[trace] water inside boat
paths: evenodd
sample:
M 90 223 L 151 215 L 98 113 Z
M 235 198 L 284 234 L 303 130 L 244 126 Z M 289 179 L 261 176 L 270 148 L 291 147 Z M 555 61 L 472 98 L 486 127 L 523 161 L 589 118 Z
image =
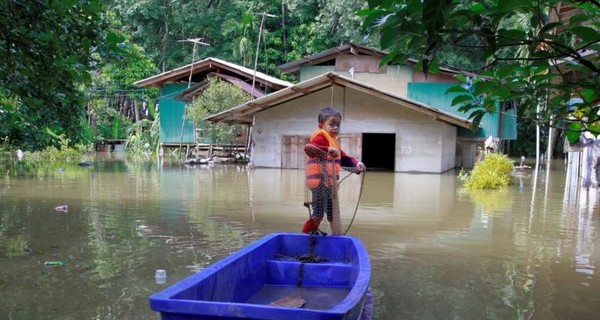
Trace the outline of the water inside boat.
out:
M 319 310 L 324 310 L 329 309 L 338 304 L 348 295 L 350 288 L 346 287 L 326 287 L 318 286 L 304 287 L 292 286 L 270 285 L 267 284 L 260 289 L 257 293 L 248 300 L 248 303 L 253 304 L 262 304 L 267 305 L 284 297 L 297 296 L 304 298 L 305 302 L 303 308 Z

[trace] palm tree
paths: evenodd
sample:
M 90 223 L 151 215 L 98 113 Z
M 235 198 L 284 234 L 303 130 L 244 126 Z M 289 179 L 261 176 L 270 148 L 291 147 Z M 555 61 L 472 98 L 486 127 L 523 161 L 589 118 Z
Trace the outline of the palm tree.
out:
M 251 8 L 243 12 L 241 17 L 234 17 L 224 22 L 222 33 L 224 36 L 234 38 L 236 45 L 233 49 L 234 56 L 242 61 L 242 66 L 246 67 L 251 59 L 253 44 L 255 35 L 254 34 L 258 27 L 259 22 L 256 15 L 252 13 Z

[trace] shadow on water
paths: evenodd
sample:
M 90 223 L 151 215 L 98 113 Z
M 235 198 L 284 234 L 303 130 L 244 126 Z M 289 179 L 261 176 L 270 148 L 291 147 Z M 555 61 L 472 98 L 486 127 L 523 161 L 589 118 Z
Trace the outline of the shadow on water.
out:
M 196 166 L 143 164 L 122 159 L 95 160 L 92 167 L 64 166 L 60 168 L 52 166 L 22 175 L 11 175 L 0 180 L 0 319 L 155 319 L 159 317 L 148 306 L 148 295 L 199 270 L 268 233 L 282 231 L 298 232 L 309 213 L 302 204 L 307 198 L 302 170 L 248 169 L 243 166 Z M 595 269 L 599 262 L 598 189 L 565 188 L 565 171 L 558 162 L 549 171 L 527 172 L 516 177 L 516 184 L 502 191 L 468 191 L 463 189 L 454 172 L 439 175 L 367 172 L 361 194 L 362 176 L 350 175 L 342 181 L 339 193 L 344 230 L 354 217 L 349 234 L 361 239 L 369 251 L 373 268 L 372 284 L 376 319 L 594 319 L 600 316 Z M 157 284 L 154 278 L 156 268 L 167 270 L 167 284 Z M 58 205 L 68 205 L 68 212 L 55 211 Z M 48 268 L 44 262 L 64 262 Z

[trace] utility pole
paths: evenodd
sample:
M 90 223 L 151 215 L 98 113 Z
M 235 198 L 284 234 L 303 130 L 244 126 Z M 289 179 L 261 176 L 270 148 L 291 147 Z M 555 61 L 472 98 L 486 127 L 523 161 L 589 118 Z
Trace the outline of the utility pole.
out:
M 199 44 L 207 46 L 210 44 L 202 42 L 203 38 L 191 38 L 189 39 L 180 40 L 177 42 L 191 42 L 194 44 L 193 46 L 192 61 L 190 65 L 190 72 L 188 82 L 188 89 L 191 85 L 191 81 L 193 73 L 193 69 L 195 61 L 195 56 L 198 43 Z M 186 118 L 187 108 L 184 109 L 182 116 L 181 128 L 180 139 L 180 150 L 182 150 L 182 143 L 183 139 L 185 122 Z M 194 140 L 196 139 L 195 136 L 195 125 L 194 128 Z M 187 151 L 186 156 L 187 158 Z
M 191 38 L 189 39 L 180 40 L 177 42 L 191 42 L 194 44 L 193 46 L 192 61 L 190 65 L 190 73 L 188 83 L 188 88 L 190 88 L 191 84 L 191 80 L 193 72 L 193 65 L 195 61 L 195 56 L 198 43 L 199 44 L 207 46 L 211 46 L 207 43 L 202 42 L 203 38 Z
M 259 36 L 258 36 L 256 52 L 255 56 L 254 69 L 252 85 L 251 96 L 253 99 L 253 96 L 255 88 L 257 65 L 258 60 L 259 52 L 260 41 L 262 36 L 262 33 L 264 26 L 265 17 L 277 17 L 274 15 L 270 14 L 264 12 L 260 13 L 262 17 L 261 19 L 261 23 L 259 31 Z

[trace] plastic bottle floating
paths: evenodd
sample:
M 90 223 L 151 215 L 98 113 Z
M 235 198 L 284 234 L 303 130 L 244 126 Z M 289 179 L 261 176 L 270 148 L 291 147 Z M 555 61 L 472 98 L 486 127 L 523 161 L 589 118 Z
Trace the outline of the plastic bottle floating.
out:
M 60 205 L 55 207 L 55 211 L 60 212 L 68 212 L 68 205 Z
M 155 273 L 155 276 L 156 284 L 164 284 L 166 283 L 167 273 L 166 275 L 166 270 L 162 269 L 157 269 Z

